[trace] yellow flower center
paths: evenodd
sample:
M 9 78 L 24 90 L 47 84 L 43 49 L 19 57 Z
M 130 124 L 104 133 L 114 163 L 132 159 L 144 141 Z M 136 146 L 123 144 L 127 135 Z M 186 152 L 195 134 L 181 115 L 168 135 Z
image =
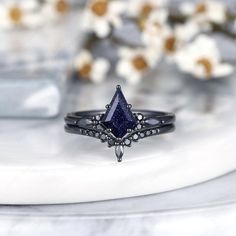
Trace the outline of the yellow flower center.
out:
M 142 18 L 138 18 L 137 21 L 138 26 L 141 31 L 143 31 L 145 29 L 146 19 L 141 17 Z
M 9 13 L 9 17 L 12 22 L 16 24 L 20 24 L 22 20 L 23 14 L 22 10 L 17 6 L 14 6 L 10 8 Z
M 213 66 L 210 60 L 206 58 L 199 58 L 196 62 L 196 64 L 202 66 L 206 75 L 208 78 L 211 77 L 213 69 Z
M 90 63 L 86 63 L 80 68 L 79 69 L 79 73 L 81 77 L 85 78 L 89 78 L 91 73 L 92 68 L 92 64 Z
M 148 69 L 148 64 L 145 58 L 144 57 L 139 55 L 140 56 L 135 56 L 137 57 L 133 58 L 132 63 L 135 69 L 141 72 L 142 72 Z
M 206 4 L 202 3 L 198 3 L 196 6 L 195 11 L 195 13 L 205 13 L 207 11 L 207 7 Z
M 69 9 L 69 5 L 67 1 L 63 0 L 58 0 L 56 3 L 55 7 L 57 12 L 62 14 L 68 11 Z
M 93 1 L 93 2 L 90 7 L 91 11 L 96 15 L 100 17 L 104 16 L 107 13 L 108 9 L 108 2 L 105 0 L 97 0 Z
M 142 7 L 140 11 L 140 16 L 143 17 L 148 17 L 153 10 L 154 8 L 151 4 L 147 3 L 145 3 Z
M 167 38 L 166 39 L 164 43 L 164 48 L 167 53 L 172 53 L 176 51 L 176 46 L 177 40 L 175 36 L 171 36 Z

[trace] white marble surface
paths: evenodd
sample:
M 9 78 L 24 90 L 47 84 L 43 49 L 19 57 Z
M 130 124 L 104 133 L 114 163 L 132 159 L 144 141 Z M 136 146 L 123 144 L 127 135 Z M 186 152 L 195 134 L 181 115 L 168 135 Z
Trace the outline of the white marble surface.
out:
M 42 236 L 40 235 L 52 236 L 56 235 L 61 236 L 67 235 L 72 236 L 109 236 L 111 235 L 118 236 L 122 235 L 127 236 L 150 236 L 163 235 L 168 236 L 172 235 L 185 236 L 235 236 L 236 228 L 235 224 L 236 210 L 236 205 L 232 205 L 228 206 L 220 206 L 216 208 L 202 209 L 190 211 L 174 212 L 169 213 L 167 212 L 155 215 L 151 214 L 147 214 L 146 216 L 138 215 L 132 217 L 128 216 L 119 216 L 115 218 L 103 217 L 97 219 L 84 217 L 79 219 L 75 217 L 62 217 L 58 216 L 57 218 L 43 217 L 31 217 L 23 216 L 13 219 L 6 217 L 0 220 L 0 231 L 1 235 L 8 236 L 12 235 L 17 236 Z
M 236 228 L 235 222 L 236 214 L 236 190 L 235 186 L 236 176 L 236 171 L 222 177 L 197 185 L 191 187 L 169 192 L 141 197 L 131 198 L 119 200 L 75 204 L 34 206 L 0 206 L 0 235 L 29 236 L 39 236 L 43 235 L 52 236 L 56 235 L 83 236 L 95 235 L 102 236 L 118 235 L 141 236 L 168 235 L 187 236 L 235 236 Z
M 127 96 L 129 102 L 136 108 L 147 108 L 173 111 L 177 113 L 177 128 L 175 133 L 142 140 L 131 148 L 125 150 L 124 162 L 117 164 L 113 149 L 109 149 L 98 141 L 87 137 L 81 137 L 64 133 L 63 126 L 63 115 L 55 119 L 46 121 L 38 120 L 2 120 L 0 145 L 1 149 L 0 166 L 0 203 L 7 204 L 41 204 L 82 202 L 120 198 L 143 195 L 171 190 L 191 185 L 208 180 L 234 170 L 236 166 L 236 161 L 234 153 L 235 137 L 234 127 L 236 114 L 232 113 L 235 106 L 235 85 L 233 80 L 215 81 L 208 83 L 203 83 L 186 78 L 180 79 L 172 72 L 159 71 L 155 79 L 148 80 L 140 87 L 132 87 L 123 86 L 124 92 Z M 68 106 L 65 106 L 65 112 L 77 109 L 94 109 L 104 107 L 109 101 L 114 92 L 116 81 L 95 87 L 91 85 L 75 85 L 70 93 L 71 95 L 68 99 Z

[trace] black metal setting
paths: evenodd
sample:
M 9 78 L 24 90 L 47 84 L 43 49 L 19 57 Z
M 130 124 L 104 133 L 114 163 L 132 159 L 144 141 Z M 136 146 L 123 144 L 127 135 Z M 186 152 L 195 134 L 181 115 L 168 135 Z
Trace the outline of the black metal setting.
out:
M 136 120 L 136 126 L 132 129 L 127 129 L 127 133 L 122 137 L 117 137 L 112 133 L 110 129 L 105 126 L 102 121 L 107 111 L 110 107 L 110 105 L 106 105 L 106 110 L 102 110 L 84 111 L 68 113 L 65 119 L 65 132 L 71 133 L 93 137 L 99 139 L 104 143 L 107 143 L 108 147 L 115 147 L 115 153 L 117 157 L 118 162 L 122 162 L 122 157 L 124 153 L 124 147 L 130 147 L 133 142 L 137 142 L 141 139 L 152 136 L 166 133 L 173 132 L 175 128 L 174 124 L 175 120 L 175 115 L 172 113 L 158 111 L 142 110 L 131 110 L 131 105 L 128 106 Z

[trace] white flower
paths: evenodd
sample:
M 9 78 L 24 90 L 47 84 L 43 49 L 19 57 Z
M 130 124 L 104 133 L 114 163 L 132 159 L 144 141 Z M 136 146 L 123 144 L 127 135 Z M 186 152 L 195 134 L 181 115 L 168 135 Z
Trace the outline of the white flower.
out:
M 163 47 L 162 45 L 163 50 L 167 57 L 168 61 L 172 62 L 173 58 L 173 57 L 179 50 L 185 46 L 188 41 L 192 38 L 199 32 L 199 28 L 198 27 L 194 22 L 190 21 L 183 24 L 177 25 L 176 25 L 174 29 L 166 28 L 166 29 L 163 33 Z
M 179 50 L 194 36 L 199 32 L 199 28 L 197 24 L 193 21 L 189 21 L 183 24 L 176 25 L 174 29 L 171 28 L 166 24 L 167 14 L 166 10 L 163 9 L 158 11 L 151 13 L 147 19 L 144 25 L 142 35 L 142 39 L 145 45 L 154 49 L 152 50 L 160 51 L 167 56 L 168 61 L 172 62 L 172 58 L 178 50 Z
M 108 36 L 108 35 L 111 31 L 112 27 L 119 27 L 122 25 L 121 16 L 125 9 L 125 3 L 121 1 L 115 1 L 117 0 L 112 1 L 106 0 L 94 0 L 90 1 L 86 9 L 84 14 L 83 25 L 84 29 L 89 30 L 94 32 L 97 36 L 102 38 Z
M 0 3 L 0 28 L 5 29 L 9 29 L 20 26 L 30 27 L 34 27 L 39 25 L 41 23 L 40 16 L 36 13 L 33 11 L 37 10 L 38 6 L 37 2 L 32 0 L 23 0 L 21 1 L 9 1 L 5 3 Z
M 167 31 L 167 26 L 166 22 L 168 14 L 167 10 L 163 9 L 160 9 L 160 10 L 152 12 L 145 22 L 144 23 L 142 31 L 142 39 L 145 45 L 150 46 L 156 47 L 160 47 L 160 45 L 162 38 L 165 33 L 166 29 Z
M 174 29 L 175 34 L 179 40 L 186 42 L 190 40 L 199 33 L 200 30 L 198 24 L 197 24 L 193 21 L 187 21 L 186 23 L 182 24 L 177 24 Z
M 229 75 L 233 72 L 233 68 L 231 65 L 221 62 L 221 57 L 215 41 L 209 37 L 204 35 L 200 35 L 190 44 L 185 47 L 184 49 L 177 53 L 175 59 L 178 66 L 182 71 L 193 75 L 197 78 L 202 80 L 207 79 L 224 77 Z
M 70 5 L 68 1 L 69 0 L 46 0 L 46 1 L 43 6 L 41 11 L 42 15 L 43 18 L 44 16 L 45 21 L 55 20 L 69 11 Z
M 157 62 L 159 58 L 159 57 L 158 53 L 157 53 L 150 48 L 145 49 L 141 48 L 142 49 L 121 48 L 119 51 L 119 55 L 120 59 L 118 62 L 116 70 L 118 75 L 125 78 L 128 82 L 132 84 L 136 84 L 140 82 L 141 78 L 152 68 L 154 67 Z
M 187 16 L 190 16 L 194 21 L 198 22 L 201 26 L 206 28 L 206 29 L 210 27 L 209 23 L 214 23 L 221 24 L 225 22 L 226 20 L 226 7 L 224 3 L 224 2 L 213 1 L 211 0 L 206 0 L 208 1 L 200 2 L 195 4 L 191 2 L 187 2 L 182 4 L 180 8 L 181 13 Z
M 128 8 L 127 10 L 129 15 L 133 17 L 143 18 L 144 16 L 145 18 L 147 17 L 153 12 L 167 5 L 167 0 L 130 0 L 129 3 Z
M 103 81 L 106 77 L 110 67 L 110 65 L 108 61 L 102 58 L 93 59 L 93 58 L 90 52 L 86 50 L 84 50 L 79 53 L 79 54 L 75 59 L 74 63 L 74 67 L 76 71 L 78 71 L 80 77 L 90 80 L 93 82 L 98 83 Z

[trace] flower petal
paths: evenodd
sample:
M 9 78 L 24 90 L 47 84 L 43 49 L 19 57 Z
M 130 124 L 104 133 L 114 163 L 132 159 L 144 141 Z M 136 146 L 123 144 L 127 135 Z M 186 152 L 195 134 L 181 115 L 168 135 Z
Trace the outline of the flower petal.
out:
M 111 1 L 109 5 L 109 12 L 113 13 L 111 14 L 115 14 L 118 15 L 116 14 L 121 14 L 125 12 L 126 4 L 124 2 L 118 1 Z
M 126 78 L 127 82 L 130 84 L 135 85 L 139 83 L 140 83 L 142 76 L 141 74 L 136 72 L 136 73 L 131 74 L 130 76 Z
M 226 19 L 226 11 L 224 3 L 222 3 L 214 1 L 209 1 L 208 6 L 209 4 L 209 8 L 208 13 L 207 11 L 210 21 L 217 23 L 224 23 Z
M 180 7 L 180 12 L 184 14 L 185 15 L 192 15 L 194 11 L 194 4 L 189 2 L 185 2 L 181 4 Z
M 175 34 L 177 38 L 182 40 L 187 41 L 194 37 L 199 31 L 199 26 L 193 21 L 188 21 L 187 23 L 179 25 L 176 26 L 174 30 L 175 32 Z
M 109 32 L 110 34 L 111 29 L 109 23 L 106 19 L 98 19 L 94 21 L 94 30 L 98 37 L 103 38 L 107 36 L 108 36 Z
M 233 73 L 234 70 L 232 66 L 228 64 L 222 64 L 224 63 L 217 65 L 214 71 L 214 77 L 224 77 L 228 76 Z
M 127 58 L 127 59 L 132 57 L 133 56 L 132 49 L 127 47 L 121 47 L 118 52 L 119 57 L 123 57 Z
M 116 69 L 117 74 L 122 77 L 127 77 L 131 74 L 133 73 L 133 68 L 131 66 L 130 62 L 127 60 L 122 60 L 118 61 Z
M 91 80 L 96 83 L 100 83 L 100 82 L 104 81 L 104 80 L 106 77 L 108 71 L 110 67 L 110 65 L 108 61 L 102 58 L 99 58 L 101 59 L 97 59 L 94 63 L 93 68 L 91 75 Z
M 43 19 L 41 14 L 31 13 L 30 14 L 26 14 L 23 18 L 23 23 L 26 27 L 33 28 L 40 26 L 43 24 Z
M 34 10 L 38 7 L 39 7 L 38 1 L 32 0 L 22 0 L 24 1 L 20 1 L 20 5 L 22 8 L 23 9 L 26 11 L 30 11 Z

